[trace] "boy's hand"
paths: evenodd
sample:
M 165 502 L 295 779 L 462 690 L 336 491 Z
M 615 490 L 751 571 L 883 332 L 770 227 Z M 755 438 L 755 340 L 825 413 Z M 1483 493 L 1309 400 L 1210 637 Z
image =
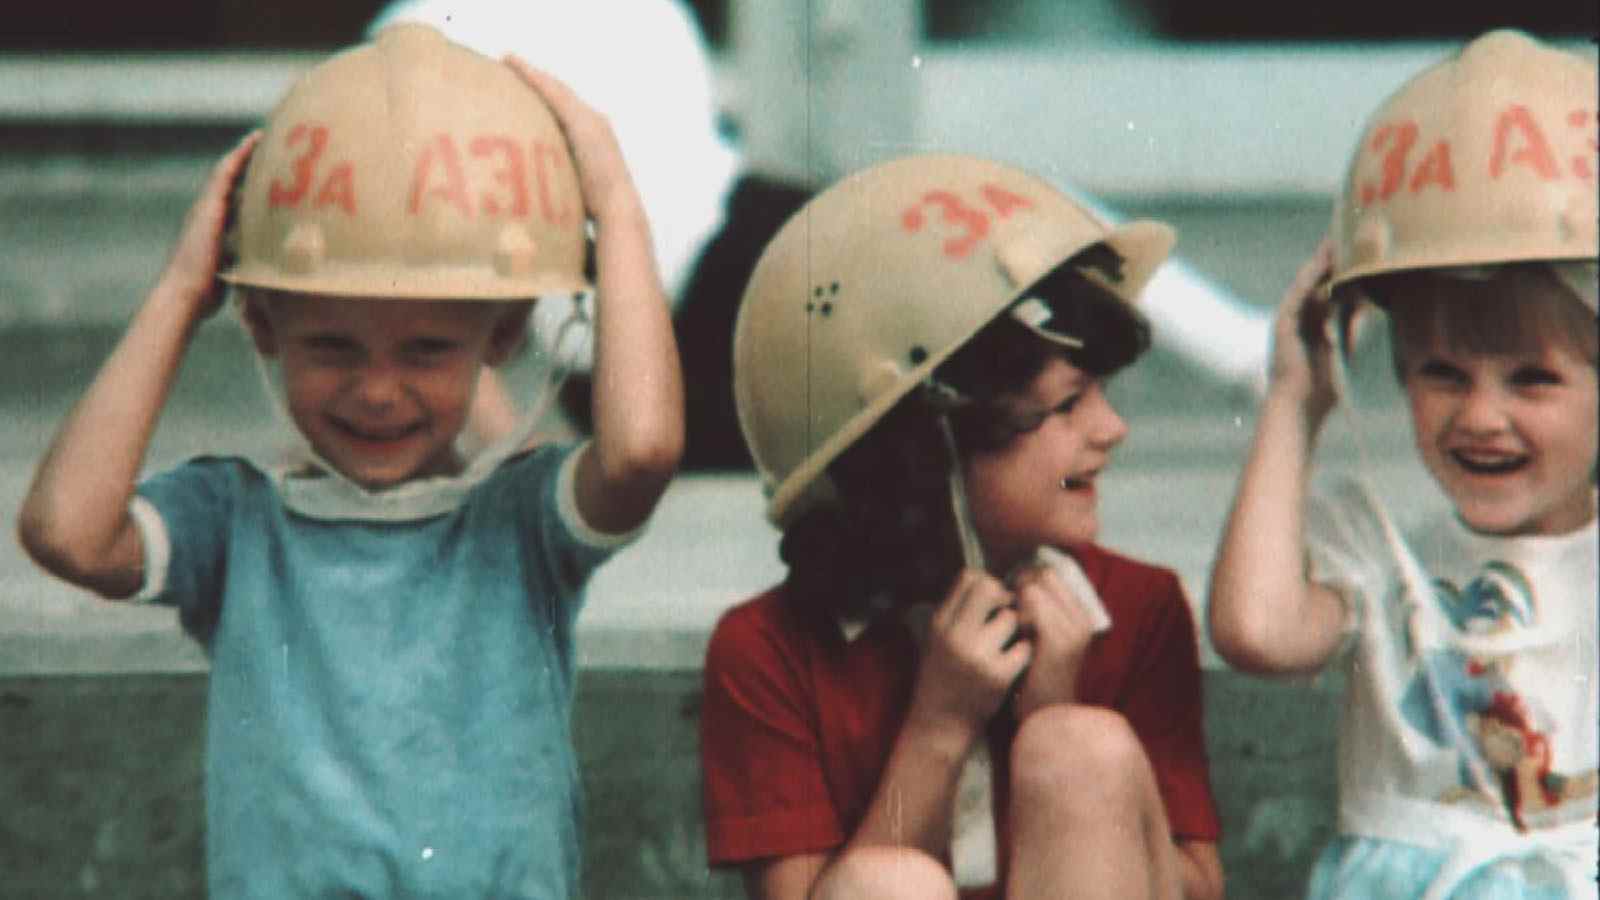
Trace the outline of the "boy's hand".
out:
M 1077 681 L 1086 650 L 1093 636 L 1093 624 L 1088 614 L 1056 572 L 1048 566 L 1033 565 L 1020 570 L 1012 579 L 1021 633 L 1033 642 L 1033 659 L 1018 688 L 1015 704 L 1016 718 L 1021 721 L 1034 711 L 1047 705 L 1075 702 Z
M 159 282 L 160 287 L 185 303 L 192 303 L 193 322 L 197 322 L 215 312 L 222 298 L 223 286 L 218 277 L 222 262 L 222 246 L 233 189 L 262 134 L 259 130 L 250 133 L 214 165 L 199 196 L 189 211 L 181 233 Z
M 908 719 L 948 733 L 960 733 L 964 740 L 974 740 L 988 721 L 997 713 L 1033 655 L 1032 643 L 1019 637 L 1019 617 L 1011 594 L 1000 581 L 984 572 L 967 568 L 958 577 L 953 588 L 932 615 L 922 651 L 922 657 Z
M 590 216 L 599 221 L 612 203 L 622 201 L 637 203 L 637 197 L 618 142 L 608 119 L 581 99 L 563 82 L 546 72 L 530 65 L 515 55 L 507 55 L 504 63 L 541 96 L 554 115 L 566 138 L 574 159 L 582 194 Z
M 1325 287 L 1332 274 L 1333 243 L 1325 238 L 1312 256 L 1303 264 L 1282 299 L 1274 325 L 1271 389 L 1291 392 L 1305 411 L 1308 421 L 1316 425 L 1338 403 L 1340 391 L 1337 384 L 1333 343 L 1328 332 L 1332 308 Z

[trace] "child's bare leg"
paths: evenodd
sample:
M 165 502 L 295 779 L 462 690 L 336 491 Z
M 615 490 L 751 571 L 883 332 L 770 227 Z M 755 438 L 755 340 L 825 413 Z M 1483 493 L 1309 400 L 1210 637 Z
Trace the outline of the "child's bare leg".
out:
M 1107 709 L 1060 703 L 1040 709 L 1023 721 L 1012 749 L 1012 865 L 1007 894 L 1008 898 L 1179 898 L 1180 884 L 1176 854 L 1152 770 L 1139 740 L 1122 716 Z
M 848 850 L 828 868 L 812 890 L 809 900 L 941 900 L 957 900 L 957 889 L 946 868 L 927 854 L 905 847 L 874 846 Z

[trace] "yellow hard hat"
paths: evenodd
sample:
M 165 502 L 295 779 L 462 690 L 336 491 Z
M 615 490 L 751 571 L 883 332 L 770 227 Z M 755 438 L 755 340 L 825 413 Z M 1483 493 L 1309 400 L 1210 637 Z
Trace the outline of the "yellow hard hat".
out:
M 557 122 L 538 95 L 503 64 L 451 42 L 427 25 L 403 24 L 384 29 L 373 42 L 345 51 L 318 65 L 293 86 L 271 115 L 242 183 L 232 241 L 238 262 L 221 276 L 235 285 L 356 297 L 435 299 L 519 300 L 584 290 L 585 213 L 570 153 Z
M 1028 287 L 1085 249 L 1106 244 L 1124 260 L 1120 280 L 1101 279 L 1114 294 L 1130 303 L 1170 250 L 1175 236 L 1167 225 L 1134 221 L 1113 229 L 1036 176 L 987 160 L 957 155 L 923 155 L 890 161 L 850 176 L 813 198 L 786 223 L 763 251 L 742 299 L 734 336 L 734 390 L 740 424 L 769 498 L 768 517 L 781 527 L 831 491 L 825 468 L 983 327 L 1023 298 Z
M 1356 148 L 1333 213 L 1334 287 L 1371 275 L 1404 270 L 1487 265 L 1527 261 L 1593 261 L 1597 254 L 1597 69 L 1593 60 L 1546 46 L 1520 32 L 1501 30 L 1474 39 L 1457 54 L 1419 73 L 1389 98 L 1369 121 Z

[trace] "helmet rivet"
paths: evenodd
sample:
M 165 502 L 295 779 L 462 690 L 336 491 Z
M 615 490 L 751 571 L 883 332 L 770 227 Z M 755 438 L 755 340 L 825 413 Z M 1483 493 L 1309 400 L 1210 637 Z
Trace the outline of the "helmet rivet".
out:
M 904 373 L 892 360 L 880 359 L 864 368 L 858 381 L 858 395 L 863 405 L 869 404 L 877 398 L 891 392 L 899 385 Z
M 308 274 L 313 272 L 322 264 L 326 250 L 326 243 L 322 228 L 314 222 L 302 222 L 291 229 L 285 238 L 283 245 L 283 265 L 285 269 L 296 274 Z
M 911 363 L 914 366 L 922 364 L 928 357 L 928 353 L 925 347 L 919 345 L 911 347 L 908 356 Z
M 533 270 L 536 253 L 536 244 L 525 228 L 519 225 L 509 224 L 501 229 L 497 238 L 494 259 L 494 267 L 497 274 L 507 277 L 525 276 Z
M 1568 242 L 1583 243 L 1582 239 L 1587 238 L 1588 245 L 1593 245 L 1597 228 L 1596 216 L 1593 200 L 1586 202 L 1582 194 L 1574 194 L 1559 217 L 1561 240 Z
M 1391 242 L 1391 230 L 1386 218 L 1374 212 L 1364 216 L 1358 225 L 1353 240 L 1353 265 L 1374 264 L 1382 261 L 1387 257 Z

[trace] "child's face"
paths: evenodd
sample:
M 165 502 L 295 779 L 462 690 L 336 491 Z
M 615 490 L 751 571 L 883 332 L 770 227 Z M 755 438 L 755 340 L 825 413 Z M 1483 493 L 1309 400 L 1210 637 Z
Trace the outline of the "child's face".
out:
M 1513 535 L 1567 533 L 1588 523 L 1595 515 L 1593 474 L 1597 451 L 1597 378 L 1595 365 L 1567 341 L 1545 341 L 1541 346 L 1517 352 L 1481 353 L 1451 348 L 1436 334 L 1408 341 L 1401 351 L 1402 376 L 1411 411 L 1417 448 L 1427 468 L 1470 528 L 1483 533 Z
M 369 490 L 391 487 L 415 478 L 454 473 L 460 467 L 453 442 L 465 424 L 482 365 L 501 360 L 516 336 L 515 328 L 508 337 L 506 307 L 487 303 L 404 301 L 280 295 L 247 302 L 246 319 L 261 352 L 280 359 L 289 414 L 312 448 L 343 475 Z
M 975 451 L 965 463 L 966 487 L 974 523 L 990 565 L 1002 572 L 1027 558 L 1041 545 L 1064 547 L 1093 541 L 1098 532 L 1096 478 L 1108 463 L 1112 449 L 1126 436 L 1128 428 L 1103 394 L 1101 382 L 1059 357 L 1053 357 L 1023 392 L 1002 399 L 1002 404 L 1020 426 L 1032 425 L 999 449 Z

